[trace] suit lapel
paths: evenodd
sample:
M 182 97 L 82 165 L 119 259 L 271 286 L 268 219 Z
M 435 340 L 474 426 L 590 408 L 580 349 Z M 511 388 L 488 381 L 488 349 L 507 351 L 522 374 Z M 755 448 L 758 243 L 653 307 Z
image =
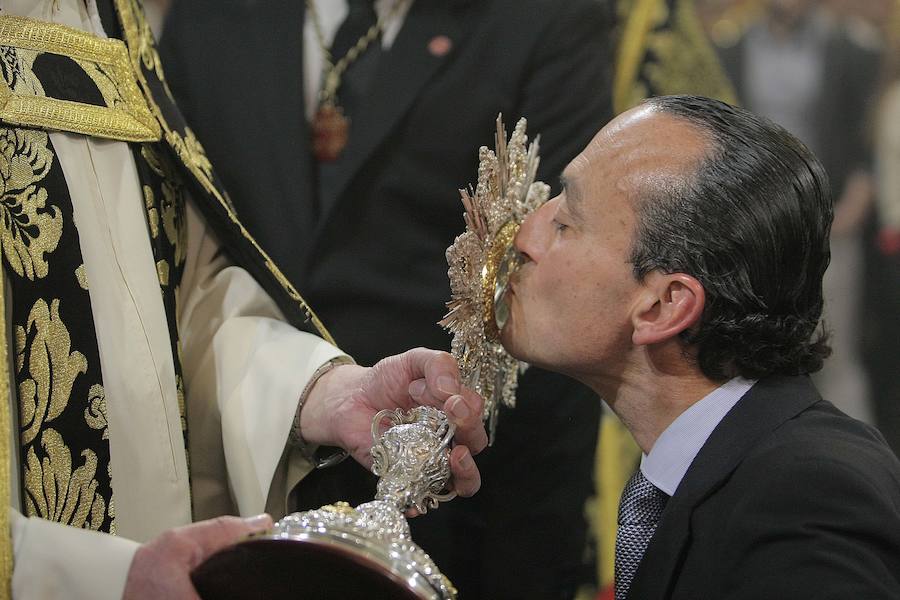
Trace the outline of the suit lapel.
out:
M 285 84 L 271 87 L 265 101 L 266 113 L 260 117 L 270 120 L 266 130 L 282 132 L 269 140 L 273 147 L 272 158 L 277 162 L 277 172 L 282 180 L 281 189 L 292 191 L 290 197 L 282 200 L 293 204 L 290 208 L 291 222 L 298 240 L 308 240 L 313 233 L 315 214 L 315 166 L 311 156 L 311 133 L 305 110 L 303 29 L 305 16 L 305 3 L 301 0 L 280 0 L 278 10 L 255 10 L 253 6 L 248 7 L 246 26 L 250 34 L 258 39 L 255 47 L 268 48 L 269 52 L 263 57 L 248 54 L 248 68 L 252 71 L 259 68 L 258 61 L 263 60 L 269 63 L 265 68 L 266 72 L 281 74 Z M 260 205 L 260 209 L 272 211 L 270 218 L 277 220 L 286 216 L 277 214 L 281 203 L 277 199 Z M 263 20 L 260 14 L 267 16 Z
M 694 509 L 719 488 L 761 438 L 821 399 L 807 376 L 789 377 L 776 376 L 761 380 L 740 400 L 715 429 L 694 460 L 681 483 L 665 509 L 658 528 L 647 549 L 630 589 L 629 598 L 643 600 L 661 600 L 669 597 L 690 538 L 689 523 Z
M 342 169 L 342 186 L 337 193 L 337 200 L 326 206 L 319 222 L 319 231 L 340 202 L 345 191 L 365 163 L 408 111 L 424 86 L 440 67 L 451 59 L 461 43 L 465 34 L 462 15 L 456 8 L 463 3 L 459 2 L 417 0 L 413 4 L 397 37 L 391 47 L 381 58 L 365 109 L 354 119 Z M 432 54 L 428 44 L 437 36 L 446 36 L 452 43 L 451 51 L 443 55 Z

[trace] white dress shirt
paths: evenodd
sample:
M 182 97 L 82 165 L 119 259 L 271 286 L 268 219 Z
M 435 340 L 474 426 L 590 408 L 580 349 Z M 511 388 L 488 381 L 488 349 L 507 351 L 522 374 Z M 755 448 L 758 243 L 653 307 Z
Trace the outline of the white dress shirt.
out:
M 649 454 L 642 455 L 640 468 L 644 476 L 655 486 L 671 497 L 675 492 L 692 462 L 715 428 L 740 399 L 749 391 L 756 381 L 739 377 L 730 380 L 694 404 L 675 419 L 663 432 L 656 441 Z

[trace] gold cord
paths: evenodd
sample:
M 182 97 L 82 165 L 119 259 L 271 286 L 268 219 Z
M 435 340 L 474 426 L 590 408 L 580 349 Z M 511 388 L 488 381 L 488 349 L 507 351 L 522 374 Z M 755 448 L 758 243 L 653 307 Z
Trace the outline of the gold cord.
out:
M 307 9 L 312 18 L 317 40 L 323 55 L 324 64 L 322 89 L 319 94 L 319 100 L 321 104 L 334 104 L 342 76 L 350 65 L 369 47 L 372 42 L 380 36 L 388 22 L 393 19 L 410 0 L 396 0 L 390 10 L 384 12 L 359 40 L 352 46 L 342 58 L 335 63 L 329 47 L 325 43 L 320 18 L 316 9 L 314 0 L 306 0 Z

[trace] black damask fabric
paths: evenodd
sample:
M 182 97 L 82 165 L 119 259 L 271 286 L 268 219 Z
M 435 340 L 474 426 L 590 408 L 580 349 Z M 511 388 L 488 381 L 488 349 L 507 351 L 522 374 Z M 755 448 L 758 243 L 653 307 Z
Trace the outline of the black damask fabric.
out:
M 66 181 L 46 131 L 20 128 L 1 128 L 0 133 L 3 226 L 2 231 L 4 265 L 12 290 L 12 326 L 15 345 L 15 381 L 19 403 L 19 430 L 21 443 L 23 508 L 26 515 L 101 531 L 115 530 L 106 405 L 90 296 Z
M 13 127 L 0 129 L 0 176 L 2 180 L 2 260 L 12 287 L 12 325 L 16 353 L 15 384 L 18 395 L 22 469 L 23 511 L 28 515 L 101 531 L 116 532 L 107 411 L 89 290 L 69 189 L 46 130 Z M 179 173 L 162 143 L 131 144 L 140 182 L 151 246 L 168 324 L 182 426 L 187 447 L 184 392 L 177 321 L 177 295 L 184 267 L 186 248 L 185 193 Z M 99 90 L 78 62 L 61 55 L 40 52 L 28 66 L 15 48 L 0 48 L 1 73 L 10 88 L 87 105 L 102 105 Z
M 175 372 L 180 415 L 186 452 L 188 447 L 184 384 L 181 362 L 181 349 L 177 318 L 179 289 L 186 259 L 187 237 L 185 210 L 185 189 L 181 179 L 168 154 L 157 144 L 132 144 L 132 151 L 141 183 L 147 218 L 151 246 L 161 290 L 167 321 Z

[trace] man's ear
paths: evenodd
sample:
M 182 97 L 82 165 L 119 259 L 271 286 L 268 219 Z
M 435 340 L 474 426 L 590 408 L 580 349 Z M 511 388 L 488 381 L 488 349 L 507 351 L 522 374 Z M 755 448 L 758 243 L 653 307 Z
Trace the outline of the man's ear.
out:
M 705 304 L 705 292 L 700 282 L 690 275 L 681 273 L 667 274 L 659 272 L 652 272 L 646 276 L 641 295 L 632 312 L 633 335 L 632 340 L 635 345 L 649 345 L 665 341 L 674 337 L 691 327 L 700 320 Z

